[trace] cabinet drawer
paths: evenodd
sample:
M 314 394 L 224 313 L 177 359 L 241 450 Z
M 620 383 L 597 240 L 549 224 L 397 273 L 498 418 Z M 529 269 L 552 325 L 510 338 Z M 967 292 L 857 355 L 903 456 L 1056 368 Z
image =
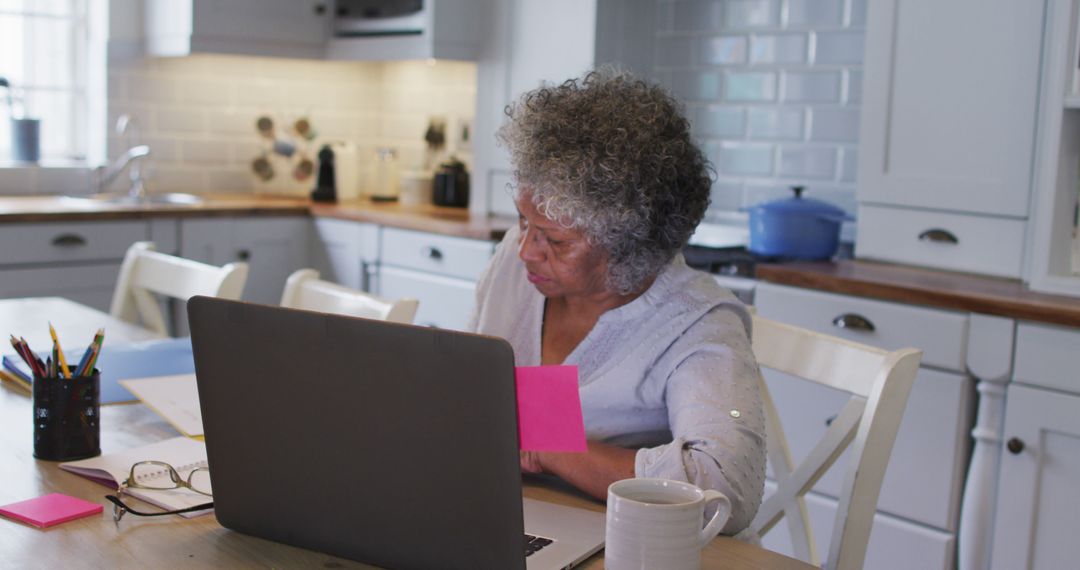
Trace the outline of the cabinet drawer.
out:
M 878 502 L 878 510 L 947 530 L 956 530 L 969 446 L 968 430 L 972 419 L 974 393 L 971 379 L 960 375 L 921 368 L 915 381 L 891 455 Z M 848 399 L 845 393 L 766 369 L 763 373 L 776 406 L 795 461 L 800 462 L 825 433 L 828 424 Z M 839 495 L 844 471 L 850 454 L 846 451 L 814 487 L 817 492 L 834 497 Z
M 762 316 L 801 327 L 890 350 L 912 347 L 924 350 L 922 364 L 964 372 L 969 319 L 966 314 L 899 304 L 764 283 L 759 283 L 755 291 L 755 305 Z M 865 319 L 874 329 L 858 328 L 858 317 Z
M 142 221 L 116 221 L 112 222 L 80 222 L 4 225 L 0 226 L 0 264 L 21 264 L 105 260 L 121 260 L 132 242 L 149 239 L 148 225 Z
M 385 265 L 380 268 L 379 283 L 379 295 L 389 299 L 395 299 L 405 297 L 419 299 L 419 306 L 413 323 L 422 326 L 433 326 L 446 329 L 465 330 L 475 303 L 475 282 L 418 272 Z
M 56 296 L 63 297 L 105 312 L 109 310 L 113 293 L 119 273 L 120 263 L 111 263 L 98 265 L 76 265 L 59 267 L 27 268 L 0 270 L 0 298 Z
M 955 537 L 951 534 L 878 513 L 874 518 L 873 527 L 863 568 L 878 570 L 948 570 L 954 568 Z M 819 556 L 823 559 L 827 557 L 837 506 L 836 500 L 809 492 L 806 496 L 806 502 Z M 786 520 L 782 520 L 762 540 L 762 545 L 771 550 L 793 556 Z M 775 488 L 771 481 L 767 481 L 765 493 L 768 497 Z
M 1028 323 L 1019 323 L 1017 330 L 1017 340 L 1014 379 L 1029 384 L 1080 394 L 1080 369 L 1077 365 L 1080 359 L 1080 329 Z
M 857 257 L 877 259 L 961 271 L 1006 277 L 1020 277 L 1025 239 L 1025 222 L 1019 220 L 972 215 L 861 205 L 858 209 Z
M 382 262 L 390 265 L 472 280 L 477 280 L 494 252 L 495 243 L 490 241 L 461 238 L 384 227 L 382 237 Z

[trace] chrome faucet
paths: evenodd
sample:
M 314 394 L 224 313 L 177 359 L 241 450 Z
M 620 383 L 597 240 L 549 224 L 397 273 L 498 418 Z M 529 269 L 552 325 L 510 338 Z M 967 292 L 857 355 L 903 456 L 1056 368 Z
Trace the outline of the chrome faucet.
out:
M 139 159 L 150 156 L 150 147 L 144 144 L 137 144 L 129 148 L 123 155 L 109 165 L 96 168 L 92 192 L 98 194 L 103 193 L 110 184 L 130 165 L 129 175 L 131 186 L 128 195 L 132 200 L 139 201 L 143 200 L 146 194 Z M 134 140 L 138 142 L 138 128 L 134 118 L 124 113 L 117 119 L 116 132 L 121 135 L 132 133 Z

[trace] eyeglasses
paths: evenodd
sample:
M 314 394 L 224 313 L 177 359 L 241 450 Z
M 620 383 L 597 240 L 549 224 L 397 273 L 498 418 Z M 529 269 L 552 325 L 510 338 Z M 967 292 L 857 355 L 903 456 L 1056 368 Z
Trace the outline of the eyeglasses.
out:
M 128 489 L 167 490 L 185 488 L 202 495 L 212 497 L 209 470 L 205 467 L 197 468 L 188 473 L 187 479 L 182 478 L 175 468 L 167 463 L 156 461 L 144 461 L 133 464 L 128 478 L 117 488 L 117 495 L 106 495 L 106 499 L 114 504 L 113 517 L 116 523 L 128 512 L 138 516 L 159 516 L 180 514 L 213 508 L 213 502 L 193 506 L 182 509 L 147 513 L 131 508 L 118 497 Z M 169 477 L 162 477 L 165 473 Z

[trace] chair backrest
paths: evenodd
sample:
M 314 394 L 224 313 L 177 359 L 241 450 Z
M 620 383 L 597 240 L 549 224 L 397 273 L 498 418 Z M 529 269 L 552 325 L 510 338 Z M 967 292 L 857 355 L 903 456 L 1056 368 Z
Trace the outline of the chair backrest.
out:
M 290 275 L 286 283 L 281 302 L 282 307 L 302 309 L 411 324 L 418 308 L 418 299 L 408 299 L 388 300 L 337 284 L 319 279 L 319 273 L 313 269 L 301 269 Z
M 911 348 L 887 351 L 754 316 L 752 346 L 760 366 L 846 392 L 851 397 L 800 465 L 795 466 L 774 404 L 762 376 L 760 384 L 767 422 L 768 454 L 778 489 L 764 501 L 750 527 L 761 537 L 786 516 L 795 555 L 813 565 L 821 565 L 815 546 L 804 496 L 847 448 L 851 451 L 845 470 L 827 559 L 823 567 L 827 569 L 846 570 L 862 568 L 882 481 L 912 385 L 920 363 L 922 351 Z
M 153 242 L 135 242 L 128 250 L 121 266 L 110 309 L 111 315 L 129 322 L 138 323 L 163 335 L 168 335 L 165 319 L 155 294 L 186 301 L 192 296 L 201 295 L 235 300 L 241 298 L 249 267 L 243 262 L 231 263 L 221 267 L 156 252 Z

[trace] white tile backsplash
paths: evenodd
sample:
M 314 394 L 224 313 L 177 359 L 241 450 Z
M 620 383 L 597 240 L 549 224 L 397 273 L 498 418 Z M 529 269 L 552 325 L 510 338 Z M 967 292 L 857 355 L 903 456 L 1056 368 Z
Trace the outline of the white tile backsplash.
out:
M 801 64 L 806 62 L 807 56 L 808 37 L 804 34 L 771 34 L 769 35 L 757 35 L 752 38 L 750 57 L 750 62 L 760 64 Z
M 817 189 L 838 205 L 854 203 L 855 179 L 867 0 L 656 0 L 656 77 L 686 103 L 695 134 L 719 175 L 713 187 L 709 216 L 723 218 L 722 212 L 768 199 L 790 196 L 789 186 L 803 184 L 811 195 Z M 698 42 L 694 56 L 683 62 L 686 38 Z

